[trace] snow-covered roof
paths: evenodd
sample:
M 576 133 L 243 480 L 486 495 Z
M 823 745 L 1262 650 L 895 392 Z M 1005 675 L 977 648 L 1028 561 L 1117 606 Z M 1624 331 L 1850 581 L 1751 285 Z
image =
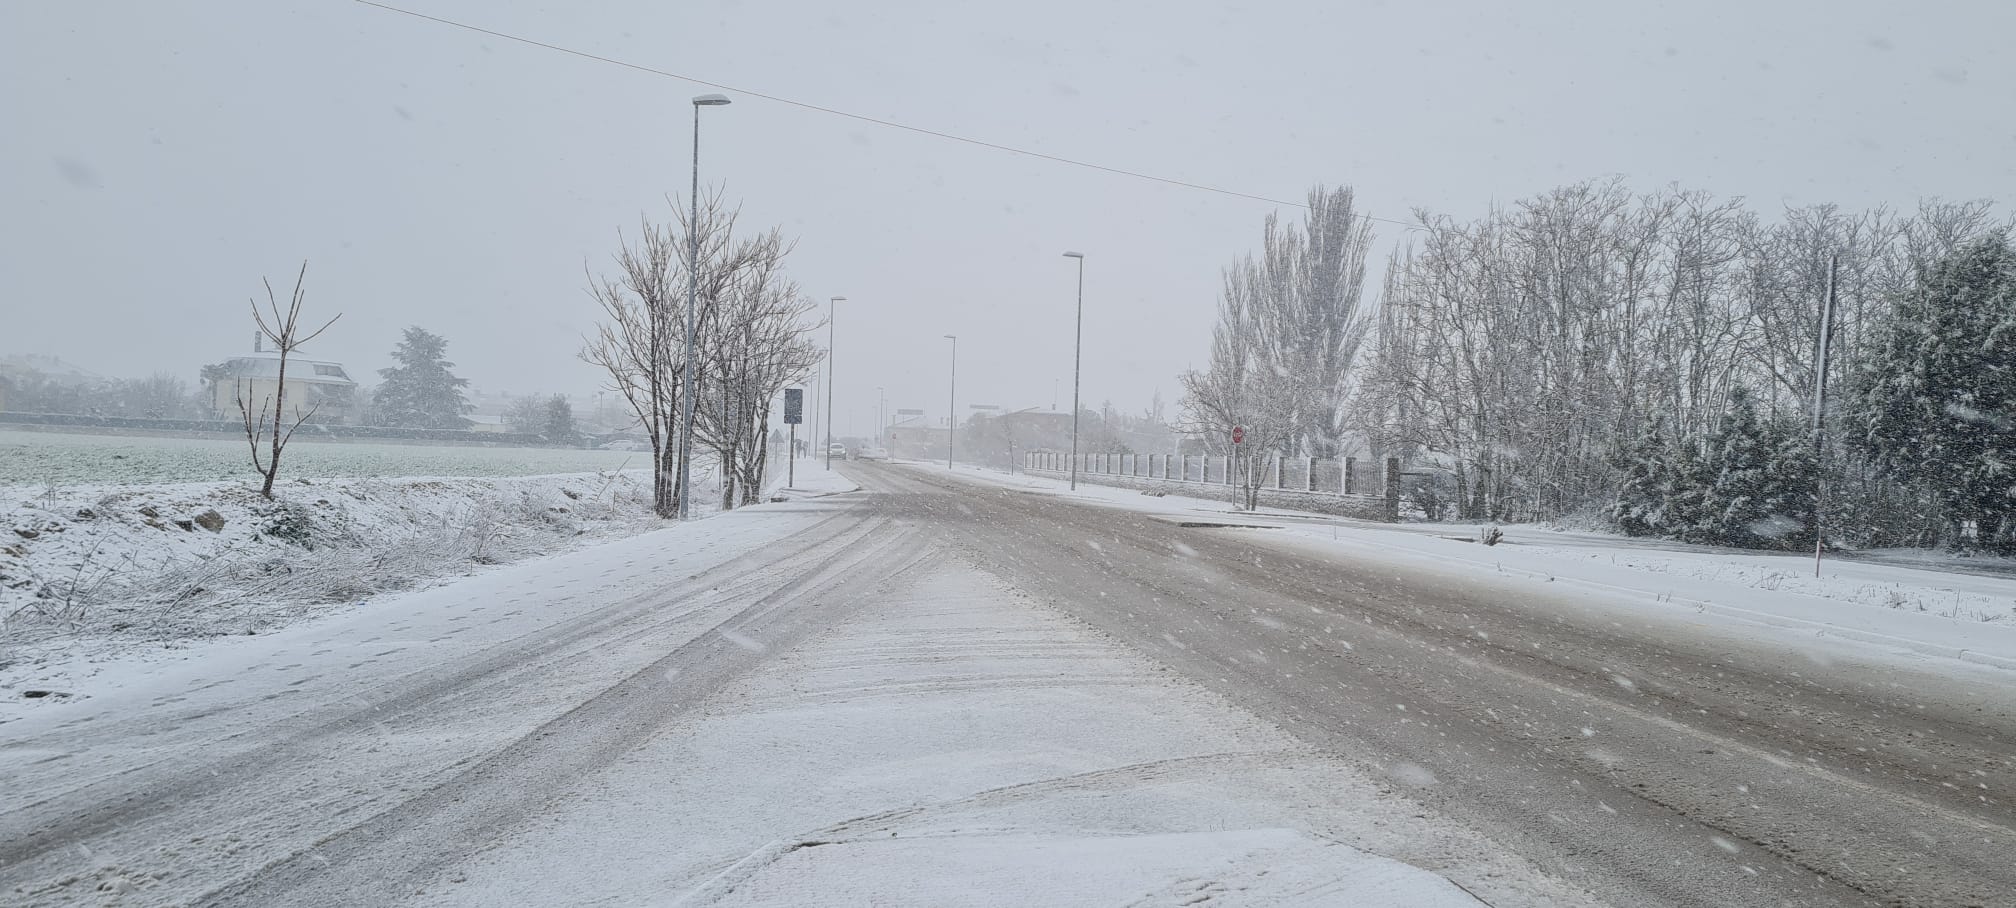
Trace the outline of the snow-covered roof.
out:
M 96 383 L 104 380 L 103 376 L 52 355 L 30 353 L 10 355 L 0 359 L 0 372 L 17 376 L 30 373 L 57 384 L 71 386 Z
M 312 383 L 355 385 L 340 363 L 312 360 L 299 357 L 290 357 L 288 365 L 288 379 Z M 273 353 L 254 353 L 234 357 L 223 364 L 235 378 L 275 379 L 279 377 L 280 355 Z

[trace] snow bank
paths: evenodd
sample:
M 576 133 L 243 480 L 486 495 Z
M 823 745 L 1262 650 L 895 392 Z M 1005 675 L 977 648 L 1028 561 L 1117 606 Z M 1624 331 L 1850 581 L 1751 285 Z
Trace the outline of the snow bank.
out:
M 261 632 L 301 617 L 548 551 L 581 538 L 633 532 L 656 525 L 649 508 L 648 476 L 634 471 L 512 478 L 410 479 L 294 479 L 283 482 L 270 502 L 247 482 L 53 488 L 0 487 L 0 641 L 0 665 L 23 658 L 22 649 L 78 637 L 160 640 Z
M 284 479 L 268 502 L 250 481 L 45 488 L 0 485 L 0 686 L 50 659 L 103 658 L 119 651 L 199 638 L 262 633 L 308 618 L 356 607 L 382 595 L 420 588 L 497 565 L 666 525 L 651 512 L 649 471 L 630 470 L 517 477 Z M 793 500 L 853 490 L 856 485 L 837 473 L 809 469 L 801 461 L 797 487 L 782 490 L 783 470 L 774 471 L 770 500 Z M 696 482 L 695 510 L 704 517 L 718 509 L 718 484 Z

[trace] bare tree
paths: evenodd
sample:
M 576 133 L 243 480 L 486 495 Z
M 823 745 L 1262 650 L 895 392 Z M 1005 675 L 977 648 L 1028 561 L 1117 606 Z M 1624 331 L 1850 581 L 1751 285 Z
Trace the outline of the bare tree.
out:
M 609 377 L 609 389 L 618 393 L 636 414 L 651 446 L 653 478 L 653 509 L 662 518 L 677 516 L 677 388 L 683 369 L 683 349 L 678 341 L 684 316 L 675 303 L 679 243 L 672 230 L 643 220 L 636 243 L 625 240 L 615 259 L 622 274 L 619 280 L 590 276 L 590 292 L 607 316 L 580 354 L 583 360 L 603 368 Z
M 283 312 L 268 280 L 262 279 L 268 298 L 268 308 L 262 312 L 255 299 L 248 300 L 259 333 L 271 343 L 279 356 L 275 391 L 262 401 L 256 410 L 248 405 L 242 384 L 235 397 L 242 417 L 253 464 L 263 478 L 261 495 L 269 500 L 273 497 L 272 489 L 280 468 L 283 452 L 296 430 L 317 412 L 319 401 L 303 410 L 297 401 L 295 419 L 288 425 L 285 416 L 288 362 L 294 351 L 327 330 L 342 314 L 334 316 L 318 328 L 303 334 L 299 321 L 305 294 L 305 273 L 308 263 L 304 260 L 288 305 Z M 262 461 L 262 439 L 270 446 Z M 270 405 L 270 424 L 266 410 Z
M 1243 465 L 1236 478 L 1244 508 L 1255 509 L 1267 457 L 1285 452 L 1294 442 L 1299 427 L 1296 408 L 1301 381 L 1264 354 L 1261 343 L 1262 329 L 1257 311 L 1269 291 L 1263 270 L 1249 257 L 1225 271 L 1218 323 L 1214 330 L 1210 365 L 1206 370 L 1186 372 L 1182 377 L 1185 430 L 1204 439 L 1208 451 L 1221 454 L 1238 453 Z M 1245 437 L 1235 453 L 1230 435 L 1235 427 L 1242 429 Z
M 683 395 L 692 394 L 695 407 L 695 440 L 715 455 L 721 477 L 724 509 L 757 500 L 768 457 L 765 444 L 771 400 L 784 384 L 798 379 L 820 354 L 803 340 L 810 304 L 781 273 L 789 246 L 775 230 L 753 239 L 736 240 L 733 229 L 738 215 L 716 193 L 701 200 L 698 221 L 690 221 L 676 198 L 677 226 L 644 223 L 636 243 L 627 243 L 617 256 L 621 279 L 591 279 L 591 292 L 608 317 L 582 350 L 582 358 L 605 369 L 613 389 L 629 403 L 653 446 L 654 507 L 662 517 L 674 517 L 686 478 L 679 473 L 677 434 Z M 695 358 L 688 363 L 683 349 L 688 274 L 695 275 Z M 690 261 L 688 235 L 697 235 L 698 258 Z
M 1309 191 L 1308 214 L 1301 225 L 1283 225 L 1271 214 L 1265 223 L 1260 276 L 1262 291 L 1252 302 L 1259 353 L 1285 383 L 1295 425 L 1293 444 L 1302 454 L 1324 458 L 1338 457 L 1343 447 L 1345 389 L 1369 325 L 1361 306 L 1367 254 L 1372 237 L 1368 221 L 1356 212 L 1352 189 L 1317 187 Z
M 697 436 L 715 454 L 722 479 L 722 508 L 759 501 L 768 461 L 769 418 L 773 402 L 785 386 L 802 378 L 823 355 L 808 339 L 814 305 L 783 272 L 783 263 L 792 246 L 774 229 L 760 236 L 737 242 L 728 259 L 728 280 L 710 282 L 719 292 L 710 302 L 702 330 L 703 405 L 696 409 Z

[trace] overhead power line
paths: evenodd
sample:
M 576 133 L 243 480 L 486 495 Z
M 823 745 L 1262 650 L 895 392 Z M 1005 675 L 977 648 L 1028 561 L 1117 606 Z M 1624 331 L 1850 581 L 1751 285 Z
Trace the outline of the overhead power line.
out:
M 959 135 L 847 111 L 665 70 L 462 22 L 368 0 L 352 0 L 359 4 L 484 35 L 666 78 L 677 80 L 879 126 L 1072 166 L 1194 190 L 1280 205 L 1306 209 L 1307 204 L 1135 171 Z M 1419 226 L 1409 222 L 1365 215 L 1365 219 L 1414 229 Z

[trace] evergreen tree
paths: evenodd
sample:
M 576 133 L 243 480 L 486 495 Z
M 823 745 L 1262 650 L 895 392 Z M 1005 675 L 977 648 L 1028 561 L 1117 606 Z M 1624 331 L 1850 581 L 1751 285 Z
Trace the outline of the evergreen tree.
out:
M 1693 528 L 1693 541 L 1748 548 L 1800 548 L 1811 544 L 1814 508 L 1812 460 L 1808 441 L 1789 423 L 1763 418 L 1746 388 L 1737 387 L 1731 394 L 1729 411 L 1709 439 L 1703 473 L 1709 480 Z
M 1664 535 L 1689 542 L 1719 544 L 1720 540 L 1714 522 L 1710 519 L 1713 512 L 1712 496 L 1715 474 L 1712 464 L 1700 451 L 1700 441 L 1690 440 L 1675 448 L 1660 484 Z
M 1857 439 L 1886 476 L 1931 489 L 1955 528 L 1971 523 L 1977 536 L 1970 542 L 1956 534 L 1958 541 L 2016 553 L 2016 256 L 2006 232 L 1997 232 L 1954 250 L 1921 278 L 1915 290 L 1899 299 L 1878 351 L 1860 384 L 1862 430 Z
M 571 404 L 564 395 L 554 394 L 544 402 L 544 418 L 540 433 L 551 443 L 560 444 L 571 444 L 576 440 L 577 434 Z
M 1620 454 L 1617 464 L 1624 477 L 1609 514 L 1613 523 L 1628 536 L 1656 536 L 1666 532 L 1666 487 L 1671 469 L 1671 451 L 1663 434 L 1655 428 L 1641 437 L 1638 442 Z
M 416 326 L 407 328 L 391 355 L 399 365 L 379 370 L 382 381 L 374 393 L 378 422 L 384 426 L 439 429 L 463 429 L 472 424 L 463 416 L 473 410 L 462 394 L 469 381 L 452 374 L 453 363 L 445 360 L 446 339 Z

